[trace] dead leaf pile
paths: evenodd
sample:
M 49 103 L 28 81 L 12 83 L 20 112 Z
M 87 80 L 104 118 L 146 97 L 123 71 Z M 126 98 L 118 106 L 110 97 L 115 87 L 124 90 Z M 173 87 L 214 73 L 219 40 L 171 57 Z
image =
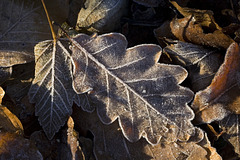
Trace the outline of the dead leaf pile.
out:
M 54 1 L 34 0 L 1 0 L 0 5 L 0 112 L 0 159 L 24 159 L 109 160 L 115 159 L 174 160 L 201 160 L 240 159 L 240 137 L 239 128 L 240 100 L 239 96 L 240 60 L 239 34 L 240 30 L 239 20 L 240 4 L 235 1 L 221 2 L 219 6 L 208 0 L 203 2 L 210 5 L 203 8 L 202 2 L 183 0 L 170 1 L 158 0 L 58 0 Z M 221 16 L 227 20 L 221 21 Z

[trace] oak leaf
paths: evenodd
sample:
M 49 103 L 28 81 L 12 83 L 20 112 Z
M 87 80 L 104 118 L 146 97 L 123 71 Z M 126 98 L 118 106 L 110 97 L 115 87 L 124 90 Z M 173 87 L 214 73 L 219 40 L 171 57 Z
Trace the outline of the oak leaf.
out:
M 143 136 L 151 143 L 155 144 L 159 142 L 162 137 L 170 141 L 176 141 L 176 139 L 187 140 L 194 132 L 194 128 L 190 121 L 193 119 L 194 115 L 192 111 L 186 104 L 192 99 L 193 94 L 190 90 L 179 85 L 187 76 L 187 71 L 183 68 L 179 66 L 163 64 L 157 63 L 161 53 L 161 48 L 156 45 L 141 45 L 130 48 L 126 50 L 127 42 L 123 35 L 116 33 L 112 33 L 95 37 L 91 37 L 84 34 L 80 34 L 73 39 L 72 57 L 75 64 L 74 68 L 73 87 L 78 94 L 91 91 L 89 97 L 92 103 L 97 109 L 98 114 L 103 123 L 108 124 L 112 123 L 118 118 L 122 130 L 125 137 L 131 142 L 139 140 Z
M 128 1 L 126 0 L 86 0 L 85 4 L 85 7 L 81 8 L 80 13 L 79 11 L 76 27 L 77 30 L 81 30 L 84 29 L 90 32 L 109 32 L 120 28 L 120 19 L 126 12 L 126 6 Z
M 240 113 L 239 103 L 239 76 L 240 62 L 239 64 L 240 58 L 240 49 L 237 43 L 233 43 L 228 49 L 225 57 L 224 62 L 220 67 L 215 75 L 215 76 L 210 85 L 205 89 L 196 93 L 194 100 L 191 106 L 195 110 L 196 116 L 196 120 L 199 122 L 209 123 L 215 120 L 220 120 L 227 116 L 230 112 L 238 114 Z
M 199 45 L 195 45 L 190 43 L 178 41 L 172 41 L 174 42 L 169 42 L 170 44 L 164 48 L 164 52 L 166 52 L 171 58 L 175 64 L 178 64 L 184 67 L 188 70 L 189 76 L 188 76 L 191 83 L 191 89 L 195 92 L 206 88 L 211 82 L 220 65 L 222 64 L 222 55 L 218 50 L 214 49 L 204 48 L 205 47 Z

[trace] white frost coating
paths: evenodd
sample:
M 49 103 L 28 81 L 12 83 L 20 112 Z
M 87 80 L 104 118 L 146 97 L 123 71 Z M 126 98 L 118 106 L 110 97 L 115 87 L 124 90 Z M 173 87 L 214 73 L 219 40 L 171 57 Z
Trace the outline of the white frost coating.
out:
M 156 62 L 160 55 L 161 48 L 156 45 L 139 45 L 128 49 L 124 51 L 126 45 L 125 40 L 121 34 L 116 33 L 103 35 L 93 38 L 82 34 L 77 36 L 74 41 L 73 59 L 77 59 L 79 64 L 83 64 L 83 60 L 86 55 L 91 69 L 85 71 L 80 69 L 75 72 L 86 74 L 86 83 L 90 83 L 94 87 L 94 92 L 90 95 L 94 100 L 99 101 L 102 105 L 97 105 L 97 112 L 101 120 L 105 124 L 109 124 L 113 122 L 118 118 L 119 124 L 125 137 L 132 142 L 139 140 L 144 134 L 147 141 L 152 144 L 156 144 L 160 141 L 161 137 L 171 130 L 173 133 L 167 133 L 173 136 L 179 135 L 182 137 L 188 137 L 182 135 L 188 135 L 187 130 L 194 128 L 190 121 L 194 118 L 194 113 L 187 104 L 192 98 L 193 94 L 190 90 L 178 85 L 187 77 L 187 71 L 181 67 L 175 65 L 157 64 Z M 175 127 L 173 129 L 168 129 L 169 124 Z M 112 48 L 112 43 L 116 44 L 117 48 Z M 111 65 L 112 61 L 114 61 L 115 65 Z M 153 72 L 162 75 L 152 74 Z M 171 80 L 167 83 L 167 78 Z M 106 49 L 107 45 L 111 48 Z M 101 46 L 99 43 L 105 43 Z M 132 75 L 132 79 L 128 78 Z M 83 80 L 80 77 L 79 81 Z M 108 66 L 115 66 L 113 67 L 106 67 Z M 90 44 L 88 40 L 92 42 Z M 111 76 L 111 82 L 109 78 Z M 74 83 L 77 84 L 76 80 Z M 167 88 L 162 89 L 161 87 Z

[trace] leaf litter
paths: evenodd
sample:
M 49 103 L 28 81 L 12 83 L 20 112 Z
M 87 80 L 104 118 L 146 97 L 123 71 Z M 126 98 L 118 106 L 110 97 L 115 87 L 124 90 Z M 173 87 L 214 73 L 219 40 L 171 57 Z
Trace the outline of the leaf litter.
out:
M 221 160 L 220 156 L 217 154 L 215 149 L 211 147 L 210 143 L 205 135 L 198 129 L 195 136 L 191 137 L 191 139 L 186 142 L 176 141 L 178 142 L 170 142 L 162 141 L 156 145 L 150 145 L 146 140 L 142 138 L 138 141 L 134 143 L 131 143 L 122 135 L 121 130 L 117 122 L 115 122 L 109 125 L 104 125 L 99 119 L 96 112 L 91 113 L 87 113 L 76 107 L 75 106 L 73 114 L 73 118 L 77 126 L 81 128 L 81 130 L 89 130 L 93 133 L 94 137 L 94 154 L 97 159 L 152 159 L 156 160 L 165 159 L 187 159 L 191 160 L 198 159 L 210 159 Z
M 149 6 L 143 1 L 130 2 L 128 6 L 120 5 L 116 8 L 112 7 L 110 3 L 86 1 L 78 3 L 74 1 L 62 0 L 47 3 L 47 8 L 50 12 L 51 17 L 61 25 L 66 20 L 65 24 L 73 32 L 82 24 L 88 23 L 87 19 L 79 23 L 76 18 L 82 18 L 80 12 L 91 10 L 87 15 L 96 18 L 92 24 L 87 24 L 82 32 L 107 32 L 109 34 L 90 36 L 82 33 L 68 40 L 56 37 L 52 40 L 42 41 L 50 38 L 50 34 L 40 1 L 18 0 L 8 1 L 2 0 L 0 6 L 3 10 L 0 15 L 1 19 L 0 32 L 0 53 L 2 57 L 1 72 L 1 85 L 7 93 L 3 101 L 10 109 L 20 105 L 24 114 L 31 114 L 34 109 L 39 120 L 40 126 L 33 120 L 30 125 L 22 118 L 23 114 L 16 114 L 23 123 L 25 137 L 7 132 L 3 134 L 6 149 L 10 151 L 7 156 L 14 157 L 15 149 L 9 144 L 16 144 L 23 147 L 17 152 L 24 156 L 29 152 L 22 144 L 24 143 L 37 152 L 36 156 L 40 159 L 64 157 L 71 160 L 75 156 L 88 159 L 94 159 L 92 153 L 93 149 L 97 159 L 105 159 L 120 158 L 127 159 L 135 157 L 149 159 L 216 159 L 221 159 L 208 140 L 207 133 L 193 125 L 191 121 L 195 118 L 193 123 L 208 123 L 214 121 L 219 121 L 219 126 L 223 131 L 222 135 L 233 147 L 235 153 L 239 155 L 238 126 L 238 108 L 234 96 L 230 95 L 234 102 L 225 100 L 226 107 L 203 107 L 198 111 L 194 101 L 191 108 L 187 104 L 192 101 L 194 93 L 181 85 L 187 86 L 194 90 L 198 94 L 210 88 L 213 83 L 223 86 L 220 82 L 232 83 L 238 77 L 238 73 L 234 67 L 221 71 L 223 65 L 228 61 L 238 66 L 237 61 L 226 53 L 225 60 L 220 68 L 223 53 L 233 41 L 237 41 L 238 32 L 236 26 L 232 32 L 227 32 L 219 21 L 215 22 L 215 10 L 186 8 L 187 4 L 193 4 L 197 2 L 179 1 L 175 2 L 171 1 L 175 9 L 168 3 L 162 3 L 162 1 L 151 1 L 155 6 Z M 161 46 L 142 44 L 127 49 L 127 39 L 119 33 L 109 33 L 113 31 L 121 32 L 121 26 L 131 44 L 139 44 L 137 34 L 128 34 L 128 25 L 136 30 L 143 24 L 133 22 L 140 19 L 141 15 L 155 17 L 151 20 L 155 26 L 168 21 L 163 28 L 154 31 Z M 33 50 L 35 45 L 35 77 L 21 78 L 15 77 L 17 66 L 22 65 L 27 68 L 29 62 L 34 61 Z M 122 7 L 126 12 L 138 2 L 138 12 L 131 14 L 125 14 L 117 10 Z M 169 60 L 171 64 L 162 64 L 161 50 L 170 55 Z M 169 15 L 164 17 L 159 16 L 158 9 L 170 10 Z M 74 103 L 81 107 L 85 112 L 71 111 Z M 67 127 L 63 125 L 73 113 L 76 129 L 70 119 Z M 83 138 L 89 136 L 84 126 L 92 132 L 91 138 L 94 142 L 94 150 L 92 146 L 92 140 Z M 69 9 L 69 3 L 78 4 L 75 10 Z M 152 31 L 147 25 L 142 30 L 147 32 Z M 217 114 L 219 109 L 223 109 L 227 114 Z M 237 15 L 236 6 L 231 10 Z M 74 13 L 73 20 L 67 13 Z M 37 147 L 29 145 L 33 140 Z M 181 41 L 170 41 L 170 37 Z M 164 44 L 166 39 L 172 44 Z M 35 132 L 42 128 L 45 132 Z M 29 72 L 23 69 L 23 75 Z M 215 83 L 215 79 L 220 79 L 219 83 Z M 193 57 L 187 53 L 194 52 Z M 79 150 L 78 154 L 74 154 L 75 150 Z M 227 96 L 223 90 L 224 94 L 219 96 Z M 218 152 L 219 146 L 215 144 Z M 29 104 L 30 100 L 35 105 Z M 215 75 L 211 85 L 211 79 Z M 72 46 L 69 51 L 70 42 Z M 29 98 L 26 94 L 29 91 Z M 230 70 L 229 74 L 224 74 Z M 204 111 L 206 116 L 202 116 Z M 28 129 L 29 125 L 33 129 Z M 10 145 L 13 150 L 9 150 Z M 224 153 L 219 152 L 224 157 Z M 142 33 L 138 31 L 133 33 Z
M 196 93 L 194 100 L 191 106 L 195 110 L 196 114 L 196 120 L 200 123 L 204 122 L 209 123 L 215 120 L 221 120 L 225 117 L 232 112 L 232 113 L 239 114 L 239 94 L 238 79 L 239 71 L 240 49 L 237 43 L 233 43 L 228 49 L 223 63 L 216 74 L 210 85 L 205 89 Z

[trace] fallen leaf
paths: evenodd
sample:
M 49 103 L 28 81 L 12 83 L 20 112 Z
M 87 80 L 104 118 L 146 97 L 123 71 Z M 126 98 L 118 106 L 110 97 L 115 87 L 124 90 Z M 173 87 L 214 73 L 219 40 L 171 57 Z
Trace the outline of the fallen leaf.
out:
M 206 132 L 204 136 L 204 137 L 198 144 L 202 147 L 208 152 L 207 157 L 207 159 L 212 160 L 222 160 L 222 157 L 217 153 L 216 148 L 212 147 L 210 142 L 208 138 Z M 196 157 L 196 159 L 200 159 L 198 158 Z
M 183 41 L 187 42 L 191 42 L 195 44 L 198 44 L 212 47 L 221 48 L 227 49 L 234 40 L 230 37 L 222 32 L 222 28 L 216 23 L 213 16 L 213 12 L 208 10 L 200 10 L 180 7 L 176 2 L 172 1 L 171 2 L 176 8 L 184 17 L 179 19 L 175 18 L 171 21 L 170 26 L 172 34 L 180 40 Z
M 0 149 L 1 147 L 0 154 L 0 159 L 4 160 L 5 159 L 27 159 L 42 160 L 43 158 L 41 154 L 37 149 L 33 143 L 27 139 L 25 139 L 21 136 L 17 134 L 13 133 L 0 133 L 0 140 L 1 138 L 0 145 Z
M 68 121 L 67 122 L 68 129 L 67 130 L 67 145 L 66 145 L 69 149 L 70 147 L 71 153 L 71 157 L 67 158 L 67 157 L 63 159 L 67 159 L 71 158 L 73 160 L 77 159 L 81 159 L 84 160 L 85 158 L 84 154 L 83 154 L 80 145 L 79 147 L 78 135 L 74 129 L 74 122 L 72 118 L 73 117 L 69 117 Z M 66 152 L 62 152 L 62 158 L 65 154 L 66 156 Z
M 27 54 L 23 52 L 15 53 L 17 52 L 10 52 L 0 51 L 0 66 L 3 67 L 10 67 L 14 65 L 27 63 L 33 61 L 34 59 L 34 57 L 32 53 L 31 54 Z
M 122 135 L 121 130 L 117 122 L 109 125 L 104 125 L 99 119 L 96 112 L 91 113 L 87 113 L 78 108 L 74 108 L 73 117 L 75 121 L 78 128 L 85 130 L 89 130 L 93 133 L 94 139 L 94 152 L 96 159 L 141 159 L 148 160 L 152 159 L 157 160 L 180 159 L 186 159 L 191 160 L 202 159 L 206 160 L 212 158 L 212 160 L 219 160 L 222 158 L 217 154 L 215 149 L 211 147 L 210 142 L 206 140 L 207 138 L 200 129 L 196 129 L 196 134 L 194 139 L 192 136 L 188 142 L 169 142 L 171 143 L 161 142 L 156 145 L 151 145 L 147 143 L 145 139 L 140 139 L 138 142 L 132 143 L 126 140 L 124 136 Z
M 180 7 L 176 1 L 170 1 L 171 4 L 185 17 L 193 16 L 192 17 L 194 18 L 195 22 L 196 23 L 200 24 L 201 27 L 207 27 L 207 29 L 212 30 L 221 30 L 221 28 L 215 21 L 213 16 L 213 12 L 209 10 L 202 10 L 187 8 L 188 7 L 182 8 L 181 5 Z
M 30 102 L 35 104 L 35 114 L 40 117 L 38 119 L 46 134 L 49 139 L 52 139 L 55 134 L 65 123 L 68 117 L 72 112 L 72 107 L 74 92 L 72 89 L 72 72 L 70 55 L 63 45 L 59 40 L 55 41 L 48 40 L 39 43 L 35 47 L 35 77 L 32 83 L 32 85 L 29 91 Z M 62 41 L 63 43 L 66 41 Z
M 19 119 L 13 114 L 5 107 L 1 105 L 0 106 L 0 133 L 3 132 L 9 132 L 14 133 L 16 132 L 20 134 L 23 134 L 23 127 Z
M 239 76 L 240 62 L 239 64 L 240 58 L 240 51 L 239 47 L 237 43 L 233 43 L 228 49 L 225 58 L 224 63 L 220 67 L 210 85 L 205 89 L 196 93 L 192 106 L 195 111 L 196 115 L 196 120 L 199 122 L 209 123 L 215 120 L 220 120 L 227 116 L 231 112 L 238 114 L 240 113 L 239 103 L 239 81 L 238 83 Z
M 179 19 L 176 18 L 171 21 L 170 26 L 172 32 L 174 36 L 176 36 L 179 40 L 189 42 L 191 42 L 195 44 L 203 45 L 212 47 L 221 48 L 227 49 L 230 45 L 230 44 L 234 42 L 229 36 L 224 34 L 221 30 L 215 30 L 211 33 L 204 33 L 204 29 L 202 28 L 200 24 L 196 23 L 194 17 L 190 16 L 187 17 Z
M 6 82 L 5 82 L 4 86 L 6 86 L 6 94 L 11 98 L 13 102 L 18 102 L 22 100 L 20 99 L 27 95 L 28 92 L 31 85 L 32 81 L 34 77 L 34 73 L 35 65 L 34 63 L 29 63 L 27 64 L 14 66 L 13 68 L 13 72 L 11 78 L 11 79 Z
M 171 58 L 174 62 L 174 64 L 179 64 L 184 67 L 188 70 L 189 76 L 188 76 L 191 83 L 190 88 L 195 92 L 205 89 L 211 82 L 220 65 L 222 64 L 222 54 L 217 50 L 216 50 L 205 48 L 201 46 L 179 41 L 170 42 L 168 46 L 164 48 L 164 52 L 168 52 L 166 53 L 169 54 Z
M 85 94 L 75 94 L 74 98 L 74 102 L 85 111 L 89 112 L 93 112 L 95 108 L 94 107 L 89 100 L 88 96 L 85 92 Z
M 84 5 L 84 1 L 82 0 L 78 1 L 80 0 L 72 0 L 70 3 L 69 9 L 69 13 L 67 21 L 68 25 L 72 26 L 70 27 L 75 27 L 77 22 L 78 14 L 80 10 Z
M 130 48 L 126 50 L 127 42 L 123 35 L 116 33 L 112 33 L 95 37 L 91 37 L 84 34 L 80 34 L 73 39 L 72 56 L 75 66 L 73 83 L 74 89 L 78 94 L 91 91 L 89 95 L 90 100 L 97 109 L 99 116 L 103 123 L 108 124 L 112 123 L 118 118 L 122 130 L 124 135 L 129 141 L 134 142 L 138 140 L 143 136 L 151 143 L 155 144 L 159 142 L 161 138 L 167 139 L 169 141 L 176 141 L 176 139 L 187 140 L 194 132 L 194 128 L 190 121 L 194 118 L 192 110 L 186 105 L 192 98 L 193 94 L 190 90 L 179 85 L 187 76 L 187 71 L 180 66 L 161 64 L 157 63 L 161 53 L 161 48 L 156 45 L 141 45 Z
M 77 22 L 76 29 L 79 30 L 85 29 L 90 32 L 110 32 L 116 29 L 120 29 L 120 18 L 127 12 L 126 8 L 128 0 L 86 0 L 86 1 L 83 8 L 79 11 Z
M 161 26 L 155 29 L 154 30 L 154 34 L 158 41 L 161 46 L 164 47 L 166 46 L 164 39 L 166 38 L 170 39 L 177 40 L 177 39 L 173 34 L 171 30 L 170 25 L 171 21 L 167 20 L 168 21 L 164 21 Z
M 38 150 L 35 147 L 33 143 L 26 139 L 22 138 L 23 132 L 23 128 L 22 124 L 18 118 L 5 107 L 1 105 L 0 106 L 0 155 L 0 159 L 42 159 L 42 157 Z
M 5 92 L 2 88 L 1 86 L 0 88 L 0 105 L 2 102 L 2 100 L 5 94 Z
M 224 131 L 223 138 L 227 140 L 233 147 L 235 151 L 238 155 L 240 158 L 240 138 L 239 140 L 240 134 L 240 124 L 239 126 L 240 119 L 239 115 L 235 114 L 230 114 L 230 115 L 224 118 L 223 120 L 219 121 L 219 125 L 222 130 Z

